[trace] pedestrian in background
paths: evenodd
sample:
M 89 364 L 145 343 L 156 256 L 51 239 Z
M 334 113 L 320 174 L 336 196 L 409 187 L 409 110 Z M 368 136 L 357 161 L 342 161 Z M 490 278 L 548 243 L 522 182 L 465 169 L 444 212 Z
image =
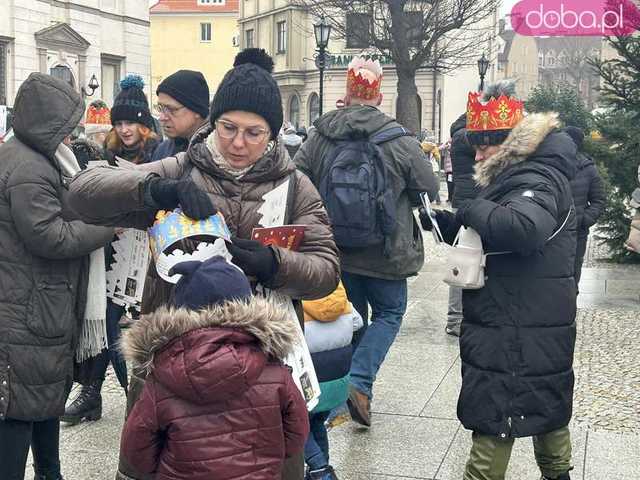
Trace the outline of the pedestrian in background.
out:
M 325 114 L 314 122 L 315 127 L 296 155 L 295 162 L 320 190 L 334 228 L 334 237 L 341 253 L 342 279 L 349 299 L 364 320 L 365 326 L 353 336 L 354 351 L 350 373 L 351 381 L 348 405 L 353 419 L 364 426 L 371 426 L 371 405 L 375 378 L 400 328 L 407 305 L 407 278 L 418 274 L 424 262 L 424 251 L 421 233 L 413 214 L 413 208 L 420 204 L 419 194 L 426 191 L 432 199 L 438 189 L 438 182 L 416 139 L 393 119 L 380 111 L 382 71 L 381 64 L 355 56 L 348 68 L 345 107 Z M 340 165 L 362 165 L 371 172 L 371 178 L 385 176 L 378 184 L 382 191 L 372 191 L 370 182 L 358 182 L 363 176 L 353 175 L 337 176 L 327 184 L 332 167 L 340 160 Z M 392 229 L 379 221 L 388 215 L 392 217 Z M 368 197 L 376 199 L 376 206 L 367 202 Z M 371 322 L 367 327 L 370 307 L 372 311 Z M 377 199 L 384 199 L 384 207 Z M 372 154 L 372 143 L 377 146 Z
M 337 480 L 337 476 L 330 462 L 329 442 L 327 428 L 325 424 L 333 409 L 345 404 L 349 391 L 349 372 L 351 364 L 353 331 L 362 327 L 362 319 L 348 300 L 346 292 L 341 282 L 335 291 L 328 296 L 317 300 L 303 301 L 305 327 L 305 336 L 320 384 L 321 394 L 319 402 L 309 414 L 310 433 L 305 446 L 305 459 L 308 470 L 306 478 L 310 480 Z
M 14 137 L 0 148 L 0 209 L 3 218 L 0 236 L 0 281 L 5 287 L 0 289 L 0 406 L 0 476 L 7 480 L 23 480 L 30 446 L 33 453 L 35 480 L 62 480 L 59 451 L 59 423 L 73 380 L 73 359 L 79 344 L 78 339 L 86 334 L 89 342 L 96 340 L 93 345 L 85 344 L 89 349 L 100 343 L 100 338 L 90 335 L 93 322 L 104 322 L 104 309 L 96 292 L 104 289 L 104 258 L 99 263 L 101 248 L 113 237 L 113 229 L 88 225 L 79 220 L 68 204 L 67 186 L 70 179 L 80 168 L 71 150 L 63 144 L 84 114 L 84 101 L 70 85 L 46 74 L 32 73 L 18 90 L 14 106 Z
M 163 308 L 142 317 L 123 336 L 123 351 L 132 364 L 147 371 L 147 379 L 140 397 L 127 418 L 121 438 L 121 454 L 139 472 L 151 475 L 157 480 L 220 480 L 244 478 L 256 480 L 273 480 L 281 477 L 284 459 L 302 451 L 309 429 L 306 405 L 288 369 L 281 361 L 294 349 L 297 328 L 286 310 L 253 295 L 249 282 L 241 270 L 219 257 L 214 257 L 204 262 L 195 261 L 176 264 L 171 274 L 183 274 L 177 285 L 171 308 Z
M 180 70 L 165 78 L 158 86 L 156 91 L 157 99 L 155 110 L 158 114 L 164 135 L 168 138 L 162 142 L 153 154 L 152 160 L 159 160 L 186 151 L 192 139 L 209 125 L 208 119 L 210 98 L 210 92 L 206 80 L 201 72 L 189 70 Z
M 577 172 L 571 183 L 572 192 L 576 211 L 577 233 L 577 245 L 575 263 L 575 274 L 576 286 L 580 282 L 582 266 L 586 250 L 590 227 L 596 224 L 604 209 L 606 202 L 606 195 L 603 183 L 593 159 L 584 152 L 584 130 L 574 126 L 565 127 L 565 132 L 571 137 L 577 147 Z
M 450 153 L 453 183 L 453 195 L 451 199 L 452 213 L 477 197 L 479 189 L 474 180 L 475 151 L 468 141 L 466 135 L 466 113 L 464 113 L 450 126 L 451 144 Z M 446 333 L 459 338 L 461 325 L 463 318 L 462 289 L 454 286 L 449 286 L 447 318 L 445 328 Z
M 138 75 L 130 75 L 121 81 L 121 90 L 115 100 L 111 113 L 112 130 L 107 135 L 104 156 L 113 166 L 117 164 L 116 156 L 135 163 L 148 163 L 159 144 L 156 136 L 152 131 L 152 118 L 143 89 L 144 83 Z M 66 408 L 61 420 L 74 426 L 84 420 L 96 421 L 102 417 L 102 401 L 101 390 L 110 360 L 123 371 L 120 376 L 126 378 L 126 364 L 122 362 L 116 349 L 120 333 L 120 322 L 127 310 L 122 306 L 114 303 L 112 299 L 107 299 L 106 319 L 108 336 L 108 348 L 98 355 L 87 360 L 78 366 L 76 378 L 81 384 L 80 392 Z M 106 266 L 113 264 L 113 248 L 109 244 L 106 254 Z M 127 391 L 128 384 L 124 381 L 123 388 Z
M 84 130 L 85 136 L 89 141 L 93 142 L 104 149 L 107 136 L 112 128 L 110 111 L 106 103 L 101 100 L 94 100 L 88 107 L 86 113 L 84 125 Z
M 291 159 L 293 159 L 296 153 L 300 147 L 302 143 L 302 138 L 296 134 L 296 130 L 294 126 L 289 123 L 285 128 L 282 137 L 285 147 Z
M 159 143 L 157 135 L 152 131 L 153 123 L 147 99 L 143 91 L 144 83 L 141 77 L 137 75 L 129 75 L 120 82 L 121 90 L 114 101 L 111 111 L 111 120 L 113 128 L 106 137 L 106 149 L 111 164 L 116 164 L 116 156 L 136 164 L 151 162 L 153 154 Z

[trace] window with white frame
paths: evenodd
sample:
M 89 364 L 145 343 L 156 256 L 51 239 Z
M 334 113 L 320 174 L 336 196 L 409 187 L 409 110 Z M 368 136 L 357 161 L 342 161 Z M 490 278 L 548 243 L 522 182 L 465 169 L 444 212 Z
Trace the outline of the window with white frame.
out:
M 286 44 L 286 21 L 282 21 L 277 23 L 277 53 L 285 53 L 287 45 Z
M 201 30 L 200 31 L 200 41 L 203 42 L 211 42 L 212 36 L 212 24 L 210 23 L 200 23 Z
M 245 31 L 245 48 L 254 48 L 254 29 L 250 29 Z

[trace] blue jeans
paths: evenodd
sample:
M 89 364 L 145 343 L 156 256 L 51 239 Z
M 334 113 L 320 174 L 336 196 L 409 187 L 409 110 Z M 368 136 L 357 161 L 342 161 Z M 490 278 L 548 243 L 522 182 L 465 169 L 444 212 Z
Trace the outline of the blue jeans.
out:
M 311 470 L 319 470 L 329 465 L 329 446 L 327 432 L 325 424 L 330 412 L 309 413 L 310 432 L 304 448 L 305 461 Z
M 363 319 L 364 327 L 354 334 L 353 342 L 354 350 L 350 373 L 352 386 L 372 399 L 372 388 L 378 371 L 400 328 L 407 305 L 407 280 L 386 280 L 350 273 L 342 272 L 342 280 L 349 299 Z M 372 313 L 370 323 L 368 319 L 368 308 L 370 304 Z

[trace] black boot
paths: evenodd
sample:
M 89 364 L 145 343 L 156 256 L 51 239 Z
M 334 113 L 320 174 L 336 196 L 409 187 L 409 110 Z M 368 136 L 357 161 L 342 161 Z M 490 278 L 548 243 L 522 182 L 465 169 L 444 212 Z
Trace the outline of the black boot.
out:
M 570 476 L 568 472 L 563 474 L 562 474 L 557 477 L 554 478 L 542 476 L 542 479 L 540 480 L 570 480 Z
M 79 423 L 84 419 L 91 421 L 95 421 L 100 419 L 102 415 L 102 399 L 100 391 L 102 385 L 102 381 L 97 381 L 87 385 L 83 385 L 80 392 L 76 398 L 65 410 L 64 415 L 59 419 L 63 422 L 75 425 Z
M 49 477 L 48 477 L 44 475 L 40 475 L 36 474 L 34 478 L 34 480 L 63 480 L 65 479 L 61 476 L 55 477 L 57 478 Z

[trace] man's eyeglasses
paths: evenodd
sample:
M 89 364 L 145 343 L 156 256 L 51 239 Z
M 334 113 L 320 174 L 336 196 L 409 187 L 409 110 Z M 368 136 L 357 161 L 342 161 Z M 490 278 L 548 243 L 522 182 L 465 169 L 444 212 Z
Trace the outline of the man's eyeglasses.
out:
M 154 107 L 155 112 L 159 114 L 164 114 L 172 116 L 174 116 L 177 112 L 186 107 L 182 106 L 176 107 L 178 106 L 172 106 L 161 104 L 156 104 Z
M 256 127 L 242 128 L 230 122 L 219 119 L 215 121 L 215 123 L 217 132 L 220 137 L 226 139 L 234 139 L 241 132 L 245 141 L 250 144 L 256 145 L 262 143 L 270 132 L 270 131 L 261 127 Z

